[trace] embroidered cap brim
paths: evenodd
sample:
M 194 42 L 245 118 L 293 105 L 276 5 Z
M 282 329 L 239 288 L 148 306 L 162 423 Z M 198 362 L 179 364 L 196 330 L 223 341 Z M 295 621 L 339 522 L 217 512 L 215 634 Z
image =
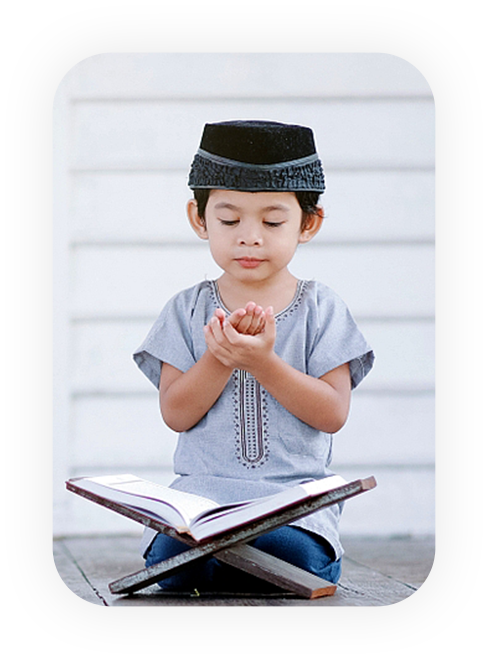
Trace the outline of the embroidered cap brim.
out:
M 325 178 L 320 160 L 316 151 L 312 131 L 307 127 L 263 121 L 233 121 L 205 125 L 199 150 L 195 156 L 191 166 L 188 183 L 191 189 L 230 189 L 246 191 L 311 191 L 321 193 L 325 191 Z

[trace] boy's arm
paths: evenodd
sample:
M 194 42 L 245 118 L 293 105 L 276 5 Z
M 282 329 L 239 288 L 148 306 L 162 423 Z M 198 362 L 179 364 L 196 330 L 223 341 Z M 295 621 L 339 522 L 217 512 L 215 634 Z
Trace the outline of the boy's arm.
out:
M 347 363 L 336 368 L 319 378 L 312 377 L 290 366 L 274 353 L 273 359 L 263 364 L 255 370 L 253 374 L 263 387 L 290 412 L 304 422 L 324 432 L 334 433 L 341 429 L 346 422 L 349 411 L 351 387 L 349 366 Z
M 180 432 L 187 430 L 197 423 L 209 410 L 219 397 L 232 372 L 232 368 L 226 367 L 207 350 L 200 361 L 185 373 L 168 364 L 163 364 L 161 371 L 160 386 L 160 408 L 165 423 L 175 431 Z M 249 302 L 245 308 L 236 310 L 227 320 L 233 325 L 238 332 L 245 334 L 252 334 L 259 333 L 264 327 L 264 310 L 253 302 Z M 217 309 L 214 316 L 222 326 L 225 320 L 225 314 L 223 310 Z
M 208 349 L 197 363 L 193 365 L 187 372 L 183 372 L 169 364 L 163 363 L 161 373 L 159 390 L 160 408 L 165 423 L 176 432 L 183 432 L 194 426 L 209 410 L 219 397 L 228 381 L 233 369 L 222 364 Z

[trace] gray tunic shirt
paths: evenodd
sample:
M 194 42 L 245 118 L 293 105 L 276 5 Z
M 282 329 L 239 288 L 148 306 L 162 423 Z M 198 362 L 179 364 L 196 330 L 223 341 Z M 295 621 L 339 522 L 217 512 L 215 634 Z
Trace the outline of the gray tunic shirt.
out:
M 207 497 L 221 504 L 268 495 L 310 479 L 319 479 L 334 473 L 329 469 L 332 455 L 332 436 L 322 432 L 301 421 L 285 409 L 247 371 L 235 370 L 218 400 L 197 425 L 180 434 L 174 457 L 174 470 L 179 476 L 170 487 Z M 374 355 L 343 301 L 329 287 L 314 281 L 299 281 L 294 299 L 288 307 L 276 315 L 276 333 L 275 352 L 294 368 L 317 378 L 342 364 L 349 363 L 352 388 L 356 387 L 372 367 Z M 168 363 L 185 373 L 206 351 L 203 328 L 209 321 L 217 307 L 224 308 L 216 281 L 204 281 L 175 295 L 166 305 L 134 357 L 136 363 L 153 384 L 158 388 L 162 362 Z M 342 505 L 333 505 L 292 523 L 326 538 L 339 558 L 343 552 L 337 531 Z M 146 532 L 143 539 L 142 552 L 150 543 L 155 532 Z

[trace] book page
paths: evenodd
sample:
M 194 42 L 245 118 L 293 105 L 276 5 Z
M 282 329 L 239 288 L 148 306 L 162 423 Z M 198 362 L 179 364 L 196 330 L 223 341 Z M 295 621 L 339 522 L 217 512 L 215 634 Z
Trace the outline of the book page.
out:
M 151 510 L 151 501 L 163 502 L 177 510 L 188 523 L 196 516 L 203 512 L 216 507 L 217 503 L 209 499 L 196 495 L 183 492 L 145 480 L 131 474 L 123 474 L 112 476 L 95 477 L 86 480 L 102 485 L 107 488 L 134 496 L 134 506 L 141 508 L 145 505 L 147 510 Z M 136 499 L 142 499 L 138 504 Z
M 297 502 L 335 489 L 347 484 L 346 480 L 340 476 L 331 476 L 315 481 L 305 482 L 274 494 L 245 502 L 238 505 L 219 508 L 202 515 L 193 523 L 191 528 L 193 536 L 199 540 L 214 534 L 263 517 Z
M 170 488 L 165 488 L 164 501 L 172 505 L 178 510 L 184 512 L 190 522 L 192 520 L 200 514 L 208 510 L 214 509 L 218 504 L 214 501 L 200 496 Z
M 334 475 L 315 481 L 306 482 L 299 485 L 306 490 L 307 494 L 312 495 L 319 494 L 343 486 L 348 482 L 342 477 L 337 475 Z

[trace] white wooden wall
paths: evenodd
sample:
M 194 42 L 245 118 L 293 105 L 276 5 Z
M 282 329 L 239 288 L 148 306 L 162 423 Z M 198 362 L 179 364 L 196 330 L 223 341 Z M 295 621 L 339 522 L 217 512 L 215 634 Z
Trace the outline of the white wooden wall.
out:
M 64 480 L 72 476 L 129 471 L 167 484 L 171 479 L 171 458 L 176 436 L 161 422 L 156 392 L 132 363 L 131 356 L 168 298 L 179 290 L 220 272 L 209 257 L 207 244 L 195 238 L 186 221 L 187 173 L 205 122 L 255 117 L 313 126 L 329 187 L 322 200 L 328 217 L 320 236 L 297 252 L 292 269 L 298 277 L 322 280 L 344 297 L 378 356 L 374 369 L 354 395 L 350 420 L 336 437 L 334 469 L 346 477 L 376 475 L 379 488 L 347 504 L 342 526 L 343 533 L 374 534 L 432 533 L 434 529 L 434 104 L 428 83 L 412 65 L 397 57 L 378 54 L 110 54 L 88 58 L 69 71 L 59 86 L 54 105 L 54 192 L 55 342 L 54 529 L 57 534 L 140 530 L 135 524 L 64 491 Z

